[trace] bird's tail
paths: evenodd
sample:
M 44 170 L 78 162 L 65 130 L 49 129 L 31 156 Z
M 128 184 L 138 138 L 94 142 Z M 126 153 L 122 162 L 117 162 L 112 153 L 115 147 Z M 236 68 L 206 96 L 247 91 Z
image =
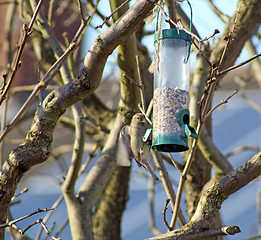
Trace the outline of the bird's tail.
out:
M 155 181 L 159 181 L 159 179 L 152 169 L 151 168 L 149 164 L 148 163 L 144 163 L 144 168 L 148 170 L 148 171 L 154 179 Z

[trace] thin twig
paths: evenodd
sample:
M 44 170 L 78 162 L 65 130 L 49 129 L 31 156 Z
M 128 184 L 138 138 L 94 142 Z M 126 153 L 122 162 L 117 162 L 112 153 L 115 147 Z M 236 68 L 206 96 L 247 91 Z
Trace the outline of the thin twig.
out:
M 5 102 L 4 103 L 2 114 L 1 127 L 1 133 L 3 132 L 6 126 L 6 122 L 7 114 L 8 104 L 9 94 L 7 94 L 7 97 Z M 0 166 L 1 168 L 4 162 L 3 156 L 4 152 L 4 141 L 3 141 L 1 142 L 0 143 Z
M 82 21 L 86 21 L 84 14 L 83 8 L 81 0 L 77 0 L 79 7 Z
M 28 92 L 32 91 L 36 88 L 37 84 L 33 84 L 35 85 L 29 85 L 13 86 L 10 90 L 10 92 L 13 94 L 21 92 Z M 51 91 L 56 89 L 59 87 L 56 85 L 49 85 L 45 87 L 46 90 L 50 90 Z
M 25 45 L 26 42 L 28 38 L 32 32 L 32 27 L 35 21 L 37 15 L 40 9 L 43 0 L 40 0 L 35 10 L 32 18 L 28 27 L 25 23 L 23 26 L 23 35 L 20 42 L 19 47 L 18 49 L 11 68 L 12 70 L 11 75 L 0 97 L 0 106 L 4 100 L 9 89 L 10 88 L 16 73 L 18 69 L 21 65 L 21 61 L 20 61 Z
M 166 212 L 168 208 L 168 205 L 170 201 L 170 199 L 167 199 L 165 205 L 164 209 L 162 213 L 163 214 L 163 218 L 164 222 L 170 232 L 171 229 L 167 221 L 166 216 Z
M 183 190 L 185 181 L 186 181 L 186 177 L 188 173 L 193 159 L 196 151 L 196 148 L 198 141 L 199 138 L 195 138 L 192 143 L 191 150 L 190 154 L 186 162 L 185 168 L 184 169 L 180 178 L 179 184 L 175 201 L 175 206 L 174 206 L 172 219 L 170 225 L 170 226 L 172 230 L 175 229 L 175 226 L 179 209 L 180 204 Z M 201 130 L 201 124 L 199 124 L 196 133 L 197 131 L 198 136 L 200 136 Z
M 5 31 L 4 35 L 6 35 L 6 39 L 3 40 L 2 45 L 2 52 L 7 55 L 6 60 L 7 66 L 6 68 L 10 70 L 8 71 L 11 71 L 10 64 L 12 62 L 13 54 L 14 56 L 12 48 L 13 41 L 12 39 L 14 31 L 14 21 L 16 14 L 17 16 L 16 12 L 18 3 L 17 1 L 16 4 L 9 4 L 6 11 L 5 24 L 4 22 L 5 27 L 4 31 Z M 4 79 L 4 84 L 2 85 L 5 85 L 6 81 L 6 79 Z
M 210 67 L 212 66 L 211 62 L 210 61 L 206 55 L 201 49 L 201 46 L 198 46 L 194 40 L 192 40 L 192 42 L 197 49 L 198 49 L 198 54 L 197 52 L 196 56 L 202 55 L 200 56 L 204 56 L 203 57 L 207 62 Z
M 199 120 L 202 124 L 204 122 L 204 118 L 207 113 L 208 110 L 210 106 L 211 100 L 212 97 L 217 84 L 217 78 L 213 76 L 215 75 L 218 68 L 216 68 L 213 66 L 211 75 L 211 79 L 208 81 L 206 89 L 204 92 L 204 93 L 199 106 L 199 111 L 200 117 L 199 115 Z
M 180 174 L 181 175 L 182 175 L 182 171 L 180 167 L 173 158 L 170 152 L 168 154 L 174 167 L 177 169 Z
M 36 211 L 32 213 L 26 215 L 20 218 L 16 219 L 4 224 L 0 224 L 0 229 L 8 227 L 12 227 L 12 225 L 16 224 L 16 223 L 32 216 L 39 213 L 44 212 L 52 211 L 54 209 L 49 209 L 45 208 L 47 209 L 39 209 Z
M 61 195 L 54 203 L 51 208 L 53 210 L 54 210 L 59 206 L 63 199 L 63 195 Z M 49 219 L 54 212 L 55 211 L 51 211 L 49 212 L 48 212 L 43 220 L 42 220 L 45 225 Z M 35 239 L 35 240 L 39 240 L 41 236 L 43 229 L 43 227 L 42 224 L 39 230 Z
M 240 94 L 242 98 L 245 102 L 259 113 L 261 114 L 261 106 L 259 105 L 255 102 L 249 98 L 243 93 Z
M 224 100 L 221 101 L 223 102 L 221 102 L 214 107 L 205 115 L 204 120 L 205 121 L 206 121 L 208 117 L 212 114 L 212 112 L 221 106 L 227 103 L 228 103 L 229 99 L 233 97 L 234 95 L 238 93 L 238 90 L 236 90 Z
M 213 34 L 212 35 L 201 40 L 201 42 L 203 42 L 209 40 L 209 39 L 214 37 L 214 36 L 219 33 L 221 32 L 217 29 L 215 29 Z
M 176 196 L 176 195 L 172 186 L 172 184 L 169 178 L 169 176 L 164 164 L 159 153 L 153 150 L 152 151 L 152 155 L 154 159 L 156 165 L 159 170 L 159 173 L 165 190 L 167 195 L 170 200 L 170 204 L 173 210 L 177 205 L 175 202 Z M 177 214 L 178 212 L 177 218 L 179 225 L 182 226 L 186 224 L 186 221 L 184 216 L 178 204 L 178 208 Z
M 140 87 L 140 92 L 141 100 L 142 108 L 145 113 L 146 110 L 145 94 L 144 88 L 144 85 L 143 81 L 141 77 L 141 73 L 140 69 L 139 58 L 137 54 L 136 56 L 136 60 L 137 66 L 138 76 Z
M 57 238 L 53 236 L 52 235 L 48 229 L 47 227 L 42 220 L 43 219 L 39 219 L 39 221 L 42 226 L 46 232 L 48 236 L 52 238 L 54 240 L 61 240 L 61 238 Z
M 83 13 L 82 5 L 80 0 L 79 1 L 79 5 L 82 18 L 81 20 L 82 20 L 81 24 L 79 28 L 72 41 L 70 42 L 73 43 L 80 42 L 83 36 L 84 31 L 90 23 L 97 9 L 98 1 L 97 2 L 93 11 L 92 14 L 85 19 Z
M 215 13 L 223 22 L 227 23 L 229 21 L 230 17 L 219 10 L 214 4 L 212 0 L 207 0 L 207 1 L 212 9 Z
M 94 158 L 96 156 L 95 152 L 96 152 L 99 146 L 99 145 L 100 144 L 96 143 L 93 148 L 91 152 L 88 153 L 88 157 L 84 164 L 83 163 L 79 171 L 78 176 L 79 177 L 84 173 L 88 165 L 92 158 Z
M 125 74 L 123 74 L 124 77 L 132 83 L 136 85 L 137 87 L 141 88 L 141 86 L 134 80 L 127 75 Z
M 248 238 L 245 240 L 260 240 L 261 238 L 261 234 L 259 234 L 253 237 Z
M 26 193 L 29 189 L 28 188 L 24 188 L 22 191 L 12 197 L 11 202 L 13 201 L 18 197 L 24 193 Z
M 244 61 L 241 63 L 234 66 L 232 66 L 219 72 L 218 72 L 217 76 L 219 76 L 233 70 L 242 66 L 248 63 L 261 56 L 261 52 L 257 54 L 250 58 L 245 61 Z
M 52 25 L 52 19 L 54 7 L 55 0 L 50 0 L 49 4 L 48 13 L 48 23 L 51 27 Z
M 132 0 L 127 0 L 124 2 L 118 7 L 108 16 L 105 17 L 105 19 L 102 24 L 96 26 L 95 29 L 100 28 L 102 28 L 105 23 L 107 23 L 108 20 L 119 10 L 126 4 L 130 2 Z
M 142 81 L 140 76 L 139 75 L 139 80 L 140 84 L 139 84 L 131 78 L 125 74 L 123 74 L 123 76 L 136 86 L 139 87 L 140 91 L 141 100 L 143 104 L 142 105 L 141 107 L 139 103 L 138 106 L 138 107 L 141 112 L 145 117 L 149 124 L 152 125 L 152 123 L 148 116 L 145 112 L 146 111 L 145 104 L 145 100 L 144 85 Z M 138 65 L 138 62 L 137 63 Z
M 59 235 L 65 228 L 69 223 L 69 219 L 68 219 L 61 225 L 60 229 L 58 229 L 57 233 L 55 235 L 57 238 Z
M 94 5 L 93 0 L 89 0 L 87 3 L 86 7 L 89 9 L 91 8 L 91 10 L 95 8 L 95 3 Z M 105 17 L 99 10 L 98 8 L 96 11 L 96 15 L 99 16 L 102 20 L 106 18 Z M 109 27 L 112 25 L 113 25 L 113 21 L 112 20 L 108 20 L 105 24 Z M 96 1 L 96 7 L 97 5 L 100 1 L 101 0 L 99 0 Z
M 261 151 L 260 147 L 248 145 L 246 146 L 242 146 L 232 150 L 232 151 L 227 153 L 226 155 L 225 153 L 225 157 L 228 158 L 232 156 L 240 153 L 244 151 L 254 151 L 258 152 Z
M 24 235 L 26 231 L 27 231 L 32 227 L 37 224 L 40 223 L 40 219 L 42 218 L 39 219 L 26 227 L 21 233 L 23 235 Z
M 150 120 L 145 112 L 145 110 L 144 112 L 142 108 L 139 103 L 138 107 L 141 112 L 145 117 L 149 124 L 152 125 L 152 124 L 151 120 Z
M 56 226 L 56 222 L 54 221 L 52 226 L 49 231 L 52 233 L 53 231 Z M 43 239 L 43 240 L 47 240 L 49 237 L 47 233 L 46 235 Z
M 204 94 L 204 95 L 200 104 L 200 109 L 204 109 L 200 111 L 199 122 L 197 128 L 196 133 L 197 131 L 198 138 L 194 139 L 193 140 L 190 153 L 186 162 L 184 169 L 180 178 L 178 189 L 176 197 L 176 202 L 175 207 L 173 211 L 173 214 L 172 219 L 170 225 L 171 229 L 175 229 L 175 226 L 179 207 L 185 182 L 186 181 L 186 177 L 189 171 L 196 152 L 196 150 L 198 143 L 199 137 L 201 133 L 204 122 L 204 118 L 206 114 L 208 108 L 210 104 L 213 93 L 217 83 L 216 79 L 215 81 L 210 80 L 208 85 L 208 89 Z M 214 70 L 212 68 L 212 74 Z M 210 75 L 213 77 L 214 74 Z

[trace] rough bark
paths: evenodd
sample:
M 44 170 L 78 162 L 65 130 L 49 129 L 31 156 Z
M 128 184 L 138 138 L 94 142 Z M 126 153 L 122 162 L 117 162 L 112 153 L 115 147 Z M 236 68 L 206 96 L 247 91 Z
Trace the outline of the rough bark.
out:
M 94 235 L 96 240 L 117 240 L 121 239 L 121 224 L 122 214 L 125 209 L 126 203 L 128 199 L 128 185 L 130 173 L 130 167 L 117 167 L 113 174 L 110 180 L 103 196 L 98 205 L 96 205 L 96 211 L 94 215 L 93 223 Z

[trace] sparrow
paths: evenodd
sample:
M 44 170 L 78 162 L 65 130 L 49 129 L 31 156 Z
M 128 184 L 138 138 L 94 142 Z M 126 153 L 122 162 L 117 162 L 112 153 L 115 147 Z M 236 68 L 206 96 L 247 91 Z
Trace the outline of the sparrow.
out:
M 119 144 L 118 148 L 117 159 L 118 165 L 125 166 L 130 166 L 130 159 L 134 158 L 136 161 L 139 167 L 143 166 L 151 175 L 155 180 L 160 180 L 153 171 L 148 162 L 150 155 L 150 147 L 147 143 L 143 142 L 143 137 L 146 131 L 150 126 L 146 119 L 144 115 L 140 113 L 136 113 L 132 118 L 130 125 L 126 125 L 121 129 L 119 139 Z

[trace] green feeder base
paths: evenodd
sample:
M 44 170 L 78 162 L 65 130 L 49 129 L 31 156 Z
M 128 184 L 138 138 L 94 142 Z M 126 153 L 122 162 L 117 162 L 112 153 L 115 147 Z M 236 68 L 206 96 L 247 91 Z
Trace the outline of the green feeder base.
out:
M 176 134 L 157 134 L 157 136 L 153 137 L 152 148 L 153 149 L 157 151 L 168 152 L 181 152 L 186 151 L 189 149 L 188 144 L 188 140 L 187 136 L 188 135 L 175 133 Z

